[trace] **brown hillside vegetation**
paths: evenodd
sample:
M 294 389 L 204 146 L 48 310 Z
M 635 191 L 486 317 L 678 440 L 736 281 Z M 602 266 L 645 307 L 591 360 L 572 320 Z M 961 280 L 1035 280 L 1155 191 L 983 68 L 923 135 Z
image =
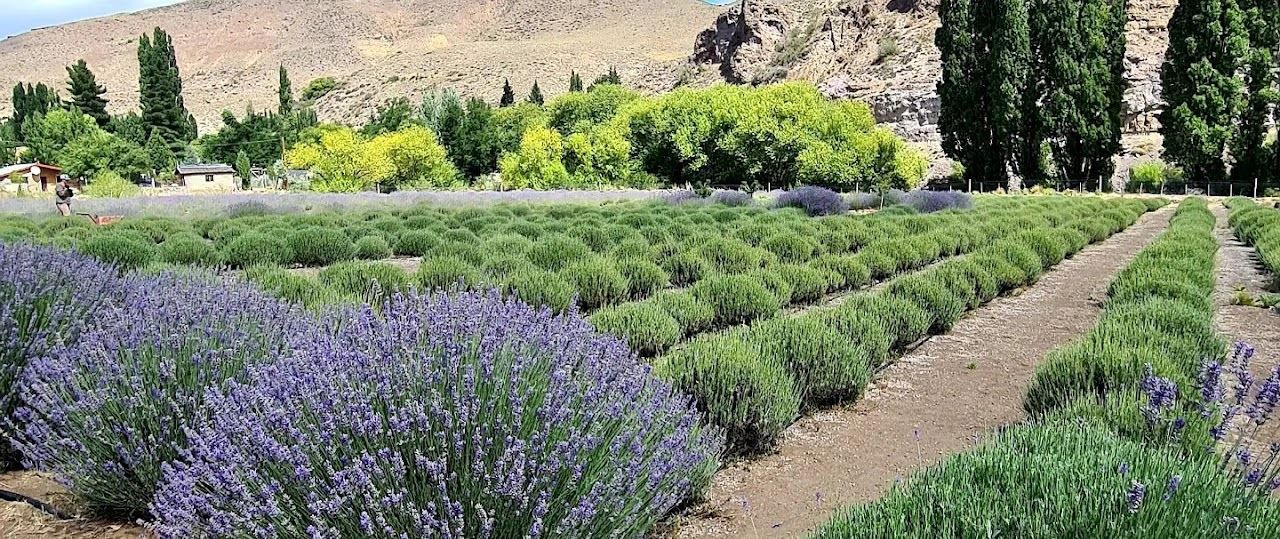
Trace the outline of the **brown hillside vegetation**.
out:
M 570 69 L 576 69 L 588 80 L 615 64 L 628 84 L 652 90 L 669 88 L 689 53 L 693 37 L 723 10 L 696 0 L 375 0 L 191 0 L 172 6 L 44 28 L 0 41 L 0 108 L 9 109 L 8 88 L 18 81 L 53 83 L 60 88 L 66 85 L 64 67 L 83 57 L 107 87 L 113 113 L 136 107 L 137 91 L 136 37 L 158 25 L 175 37 L 187 104 L 205 129 L 216 126 L 221 109 L 239 111 L 250 103 L 259 109 L 275 107 L 276 69 L 282 63 L 289 68 L 298 93 L 313 77 L 332 76 L 342 86 L 316 105 L 322 119 L 363 121 L 372 105 L 392 96 L 416 95 L 433 86 L 454 88 L 466 94 L 499 97 L 503 77 L 509 77 L 522 98 L 536 78 L 549 95 L 566 90 Z

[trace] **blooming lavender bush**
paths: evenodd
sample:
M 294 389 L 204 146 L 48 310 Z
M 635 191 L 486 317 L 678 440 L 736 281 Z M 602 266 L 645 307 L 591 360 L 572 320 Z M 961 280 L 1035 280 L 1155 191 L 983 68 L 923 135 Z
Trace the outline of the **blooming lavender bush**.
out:
M 899 203 L 913 208 L 919 213 L 931 213 L 951 209 L 963 210 L 973 208 L 972 196 L 962 192 L 950 192 L 915 190 L 901 196 Z
M 849 211 L 849 205 L 840 195 L 829 189 L 811 186 L 804 186 L 784 193 L 778 197 L 774 205 L 776 208 L 793 207 L 802 208 L 809 216 L 820 216 L 842 214 Z
M 282 361 L 256 369 L 251 383 L 237 384 L 209 399 L 215 413 L 193 433 L 187 459 L 171 466 L 153 508 L 160 537 L 639 537 L 710 474 L 721 446 L 717 434 L 704 428 L 687 400 L 637 362 L 621 341 L 598 335 L 577 315 L 557 316 L 490 292 L 396 297 L 383 306 L 381 317 L 368 308 L 351 313 L 333 341 L 319 341 Z
M 700 204 L 705 200 L 695 192 L 688 190 L 676 190 L 665 193 L 661 196 L 661 200 L 671 205 Z
M 0 244 L 0 411 L 5 421 L 9 421 L 20 402 L 13 386 L 32 358 L 39 358 L 60 343 L 74 342 L 83 331 L 93 323 L 95 312 L 118 296 L 121 290 L 121 282 L 114 268 L 83 255 L 25 244 Z M 11 451 L 7 439 L 0 446 L 0 465 L 9 469 L 17 460 L 17 455 Z
M 754 201 L 752 194 L 748 192 L 724 190 L 717 190 L 710 195 L 709 201 L 714 204 L 721 204 L 726 206 L 739 207 L 743 207 L 752 205 Z
M 52 471 L 91 509 L 102 512 L 133 514 L 146 512 L 161 476 L 161 465 L 177 458 L 186 445 L 185 429 L 206 414 L 203 402 L 206 390 L 242 375 L 249 364 L 272 360 L 290 347 L 290 342 L 305 339 L 314 325 L 299 309 L 272 299 L 251 287 L 176 275 L 130 275 L 119 307 L 98 312 L 94 325 L 75 342 L 55 348 L 29 364 L 21 380 L 19 392 L 25 404 L 15 413 L 19 428 L 14 441 L 28 467 Z

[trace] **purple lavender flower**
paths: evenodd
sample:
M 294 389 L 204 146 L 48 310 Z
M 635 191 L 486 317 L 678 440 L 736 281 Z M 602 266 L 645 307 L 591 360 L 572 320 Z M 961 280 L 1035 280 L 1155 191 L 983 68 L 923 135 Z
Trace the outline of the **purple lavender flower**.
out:
M 1262 425 L 1269 420 L 1280 400 L 1280 366 L 1273 368 L 1270 375 L 1261 385 L 1253 400 L 1246 411 L 1247 415 L 1254 420 L 1255 424 Z
M 917 190 L 904 194 L 900 199 L 900 203 L 913 208 L 920 213 L 931 213 L 951 209 L 971 209 L 973 204 L 971 195 L 961 192 L 951 192 Z
M 1171 476 L 1167 483 L 1163 499 L 1165 502 L 1169 502 L 1179 488 L 1182 480 L 1181 475 L 1176 474 Z
M 222 283 L 198 276 L 140 275 L 127 276 L 117 305 L 97 311 L 94 324 L 76 342 L 59 345 L 31 363 L 21 377 L 19 391 L 24 403 L 14 415 L 19 429 L 14 438 L 27 466 L 55 472 L 83 502 L 93 509 L 131 514 L 144 512 L 150 504 L 164 464 L 176 460 L 186 445 L 185 430 L 205 415 L 204 398 L 207 390 L 244 374 L 246 365 L 271 360 L 289 348 L 292 341 L 303 339 L 316 324 L 297 308 L 269 297 L 249 285 Z
M 681 205 L 702 203 L 703 199 L 695 192 L 688 190 L 671 191 L 663 195 L 661 199 L 668 204 L 673 205 Z
M 704 428 L 688 399 L 657 378 L 615 338 L 598 335 L 578 314 L 560 316 L 507 299 L 496 292 L 395 296 L 380 307 L 344 310 L 332 338 L 314 340 L 274 363 L 255 366 L 248 380 L 209 394 L 210 417 L 192 430 L 187 457 L 169 467 L 152 509 L 160 537 L 305 536 L 313 526 L 324 536 L 411 537 L 638 537 L 707 478 L 721 448 L 718 432 Z M 372 532 L 360 532 L 361 513 L 367 513 Z
M 1145 498 L 1146 486 L 1136 480 L 1133 480 L 1131 486 L 1126 495 L 1127 506 L 1130 513 L 1135 513 L 1139 511 Z
M 842 214 L 849 211 L 849 205 L 840 195 L 829 189 L 811 186 L 804 186 L 784 193 L 775 200 L 774 208 L 792 207 L 801 208 L 810 216 L 821 216 Z
M 1122 462 L 1118 465 L 1117 470 L 1118 474 L 1123 476 L 1128 474 L 1130 470 L 1130 466 L 1124 462 Z
M 1148 396 L 1148 403 L 1142 407 L 1142 412 L 1148 423 L 1153 424 L 1158 420 L 1163 410 L 1174 405 L 1177 395 L 1177 385 L 1171 380 L 1156 376 L 1151 365 L 1147 364 L 1144 369 L 1146 373 L 1141 383 L 1141 391 Z
M 1211 416 L 1221 404 L 1225 396 L 1222 380 L 1222 363 L 1206 359 L 1202 363 L 1198 378 L 1198 385 L 1202 402 L 1200 403 L 1202 416 L 1207 418 Z
M 711 203 L 737 207 L 753 205 L 754 200 L 751 193 L 739 191 L 717 190 L 710 195 L 709 200 Z

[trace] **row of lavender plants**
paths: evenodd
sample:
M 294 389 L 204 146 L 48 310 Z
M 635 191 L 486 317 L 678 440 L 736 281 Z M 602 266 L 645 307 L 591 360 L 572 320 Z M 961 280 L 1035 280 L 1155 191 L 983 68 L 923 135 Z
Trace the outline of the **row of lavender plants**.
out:
M 1097 326 L 1077 342 L 1048 355 L 1024 401 L 1031 422 L 1007 430 L 977 448 L 914 475 L 881 500 L 840 510 L 813 538 L 914 537 L 1277 537 L 1280 506 L 1269 495 L 1280 486 L 1280 440 L 1267 440 L 1264 434 L 1280 397 L 1280 365 L 1256 381 L 1250 363 L 1254 349 L 1239 342 L 1228 352 L 1213 327 L 1214 219 L 1203 200 L 1189 199 L 1181 204 L 1167 232 L 1141 253 L 1110 286 L 1105 311 Z
M 53 473 L 93 513 L 140 518 L 160 537 L 551 537 L 642 536 L 675 505 L 694 495 L 717 466 L 723 440 L 718 430 L 703 425 L 689 399 L 655 376 L 618 339 L 599 335 L 578 315 L 534 308 L 499 293 L 411 293 L 392 296 L 379 305 L 347 307 L 317 315 L 242 284 L 205 273 L 125 273 L 84 256 L 40 246 L 0 243 L 0 358 L 4 360 L 5 436 L 26 467 Z
M 1261 206 L 1251 199 L 1242 197 L 1235 197 L 1224 202 L 1230 211 L 1229 222 L 1239 239 L 1255 249 L 1260 259 L 1272 274 L 1280 276 L 1280 213 L 1277 209 Z M 1272 287 L 1280 292 L 1280 277 L 1273 279 Z
M 1013 232 L 964 256 L 942 262 L 922 272 L 897 278 L 882 290 L 856 295 L 841 305 L 766 320 L 697 338 L 656 360 L 656 371 L 693 397 L 710 422 L 725 430 L 729 455 L 750 456 L 771 450 L 782 431 L 806 410 L 852 401 L 861 396 L 873 371 L 925 335 L 947 332 L 964 313 L 989 301 L 1001 293 L 1033 282 L 1046 270 L 1084 247 L 1130 226 L 1140 215 L 1165 203 L 1157 199 L 1149 201 L 1058 198 L 1027 203 L 1021 199 L 1004 201 L 1021 213 Z
M 684 205 L 719 204 L 734 206 L 765 205 L 776 208 L 792 207 L 801 209 L 811 216 L 839 215 L 854 210 L 883 209 L 887 207 L 921 213 L 931 213 L 948 210 L 960 210 L 971 209 L 974 205 L 973 197 L 969 193 L 916 190 L 908 192 L 895 189 L 880 194 L 855 192 L 843 195 L 826 188 L 811 186 L 804 186 L 786 191 L 774 191 L 755 194 L 739 191 L 716 190 L 704 198 L 694 191 L 674 191 L 662 196 L 667 203 Z

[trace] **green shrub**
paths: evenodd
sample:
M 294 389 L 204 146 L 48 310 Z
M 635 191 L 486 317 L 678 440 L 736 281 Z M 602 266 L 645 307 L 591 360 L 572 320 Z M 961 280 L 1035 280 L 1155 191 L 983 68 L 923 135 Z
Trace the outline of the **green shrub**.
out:
M 869 358 L 852 341 L 833 329 L 813 320 L 799 317 L 769 319 L 751 327 L 746 333 L 749 342 L 758 349 L 761 358 L 768 362 L 785 366 L 792 378 L 805 403 L 811 407 L 842 403 L 854 400 L 862 394 L 870 378 Z
M 286 238 L 295 263 L 305 266 L 326 266 L 337 262 L 355 259 L 355 247 L 352 241 L 340 230 L 332 228 L 311 227 L 291 233 Z
M 157 249 L 158 259 L 163 263 L 178 265 L 191 265 L 209 267 L 219 265 L 220 258 L 216 249 L 200 237 L 194 236 L 179 236 L 170 239 L 159 245 Z
M 716 238 L 698 248 L 698 252 L 710 265 L 716 271 L 726 274 L 740 274 L 762 267 L 765 260 L 760 254 L 759 250 L 741 241 L 727 238 Z
M 700 300 L 712 308 L 715 313 L 715 325 L 722 327 L 751 321 L 773 315 L 780 309 L 781 305 L 776 296 L 757 278 L 741 275 L 711 277 L 698 282 L 692 289 L 693 294 Z
M 275 265 L 249 266 L 243 273 L 244 278 L 269 294 L 290 302 L 299 304 L 309 309 L 320 309 L 337 304 L 342 301 L 336 291 L 317 282 Z
M 428 254 L 434 257 L 453 257 L 464 261 L 471 265 L 478 267 L 483 264 L 486 259 L 486 254 L 479 245 L 472 243 L 448 241 L 443 241 Z
M 966 301 L 951 290 L 934 275 L 914 275 L 902 278 L 893 282 L 886 291 L 887 295 L 905 299 L 914 303 L 930 315 L 932 322 L 930 328 L 935 333 L 945 333 L 956 323 L 966 310 Z
M 533 241 L 523 236 L 515 234 L 500 234 L 486 238 L 483 243 L 483 248 L 486 253 L 496 255 L 519 256 L 523 257 L 533 247 Z
M 381 303 L 394 294 L 403 292 L 409 289 L 411 282 L 410 276 L 403 268 L 387 263 L 361 262 L 342 262 L 321 270 L 317 277 L 319 282 L 335 290 L 336 292 L 374 304 Z
M 537 239 L 529 250 L 527 255 L 530 261 L 542 268 L 552 271 L 557 271 L 573 263 L 592 256 L 591 248 L 580 240 L 564 234 L 554 233 L 542 236 Z
M 657 294 L 649 301 L 662 309 L 676 320 L 682 330 L 683 335 L 693 335 L 709 329 L 714 321 L 715 313 L 712 308 L 699 300 L 690 291 L 679 292 L 672 291 Z
M 106 170 L 101 172 L 91 181 L 84 186 L 84 195 L 89 197 L 104 198 L 122 198 L 136 196 L 142 191 L 136 184 L 113 171 Z
M 780 276 L 791 288 L 790 303 L 801 304 L 812 303 L 822 298 L 829 287 L 826 274 L 821 270 L 802 265 L 790 264 L 785 264 L 772 267 L 768 270 L 761 270 L 774 273 Z
M 556 312 L 565 312 L 572 305 L 575 293 L 574 287 L 559 275 L 533 267 L 515 270 L 502 279 L 504 289 L 525 303 L 538 307 L 546 307 Z
M 421 230 L 410 230 L 400 234 L 394 244 L 394 254 L 402 256 L 421 257 L 426 255 L 442 243 L 439 236 L 431 231 Z
M 613 304 L 625 299 L 628 289 L 628 281 L 609 260 L 597 257 L 593 257 L 570 264 L 558 273 L 576 290 L 578 304 L 581 308 L 588 311 L 604 306 Z
M 817 242 L 794 232 L 781 232 L 768 237 L 761 242 L 760 247 L 775 254 L 781 263 L 796 263 L 807 262 L 817 254 L 819 247 Z
M 1237 480 L 1219 472 L 1217 459 L 1193 458 L 1119 438 L 1106 430 L 1069 421 L 1014 428 L 975 450 L 957 455 L 912 477 L 878 501 L 843 509 L 812 535 L 812 539 L 842 539 L 852 537 L 934 538 L 939 537 L 1014 537 L 1034 539 L 1069 537 L 1145 538 L 1150 537 L 1224 537 L 1244 530 L 1265 531 L 1280 519 L 1280 505 L 1242 493 Z M 1136 483 L 1146 486 L 1145 502 L 1128 507 L 1126 497 Z M 1166 487 L 1175 476 L 1180 481 L 1173 490 Z
M 730 455 L 748 455 L 764 453 L 773 447 L 783 430 L 799 415 L 800 397 L 789 375 L 782 366 L 763 361 L 754 348 L 735 336 L 727 335 L 696 339 L 683 348 L 659 360 L 655 365 L 656 375 L 669 381 L 684 393 L 692 397 L 706 421 L 723 429 L 726 437 L 726 452 Z
M 482 285 L 484 278 L 481 272 L 469 263 L 457 257 L 444 255 L 434 255 L 423 259 L 415 277 L 418 284 L 426 289 L 433 289 L 452 290 L 457 288 L 466 289 L 473 289 Z
M 1015 241 L 1027 246 L 1039 257 L 1042 268 L 1050 267 L 1058 264 L 1065 258 L 1068 246 L 1055 234 L 1051 231 L 1046 229 L 1034 229 L 1021 232 L 1010 237 L 1008 241 Z
M 610 257 L 618 260 L 635 259 L 650 261 L 655 258 L 655 252 L 653 247 L 647 242 L 641 239 L 627 239 L 608 252 Z
M 711 265 L 693 251 L 684 251 L 665 258 L 660 263 L 663 269 L 667 271 L 673 284 L 677 286 L 686 286 L 694 283 L 702 279 L 712 271 Z
M 379 236 L 362 236 L 355 240 L 354 246 L 355 252 L 355 257 L 361 260 L 379 260 L 389 258 L 394 254 L 391 246 L 385 239 Z
M 490 255 L 483 262 L 481 268 L 486 274 L 496 278 L 501 279 L 513 273 L 521 271 L 531 271 L 540 269 L 521 254 L 506 254 L 500 251 L 490 251 Z
M 842 289 L 853 289 L 860 288 L 869 284 L 871 280 L 871 270 L 855 255 L 832 255 L 828 254 L 820 257 L 810 264 L 814 268 L 827 270 L 836 274 L 841 278 L 840 283 L 837 288 Z
M 283 265 L 288 263 L 293 259 L 293 255 L 287 243 L 283 239 L 256 232 L 248 232 L 238 236 L 222 249 L 222 259 L 225 263 L 234 268 L 245 268 L 262 265 Z
M 882 365 L 888 360 L 893 341 L 885 324 L 874 312 L 860 308 L 858 303 L 841 305 L 835 308 L 823 310 L 809 316 L 833 330 L 859 348 L 871 367 Z
M 855 297 L 846 302 L 841 308 L 861 310 L 874 316 L 885 328 L 895 348 L 903 348 L 919 340 L 927 334 L 933 322 L 931 314 L 911 300 L 883 293 L 872 295 Z
M 632 258 L 625 258 L 616 262 L 617 269 L 626 279 L 628 283 L 628 295 L 633 298 L 642 298 L 647 297 L 670 285 L 670 278 L 666 271 L 656 264 L 647 260 Z
M 104 232 L 92 236 L 80 243 L 79 248 L 80 252 L 98 259 L 104 262 L 118 267 L 124 271 L 139 269 L 150 263 L 156 257 L 156 246 L 148 241 L 143 241 L 118 232 Z
M 658 306 L 646 303 L 630 303 L 612 307 L 607 307 L 597 311 L 589 317 L 589 322 L 599 331 L 617 336 L 623 339 L 633 351 L 642 356 L 651 356 L 666 350 L 678 342 L 684 333 L 678 321 Z
M 780 306 L 788 305 L 792 299 L 792 294 L 793 290 L 791 285 L 785 277 L 779 273 L 768 269 L 759 269 L 745 274 L 745 275 L 757 280 L 774 296 Z
M 898 270 L 898 263 L 896 259 L 884 253 L 875 251 L 865 250 L 852 256 L 869 269 L 870 274 L 873 279 L 881 280 L 896 274 Z

